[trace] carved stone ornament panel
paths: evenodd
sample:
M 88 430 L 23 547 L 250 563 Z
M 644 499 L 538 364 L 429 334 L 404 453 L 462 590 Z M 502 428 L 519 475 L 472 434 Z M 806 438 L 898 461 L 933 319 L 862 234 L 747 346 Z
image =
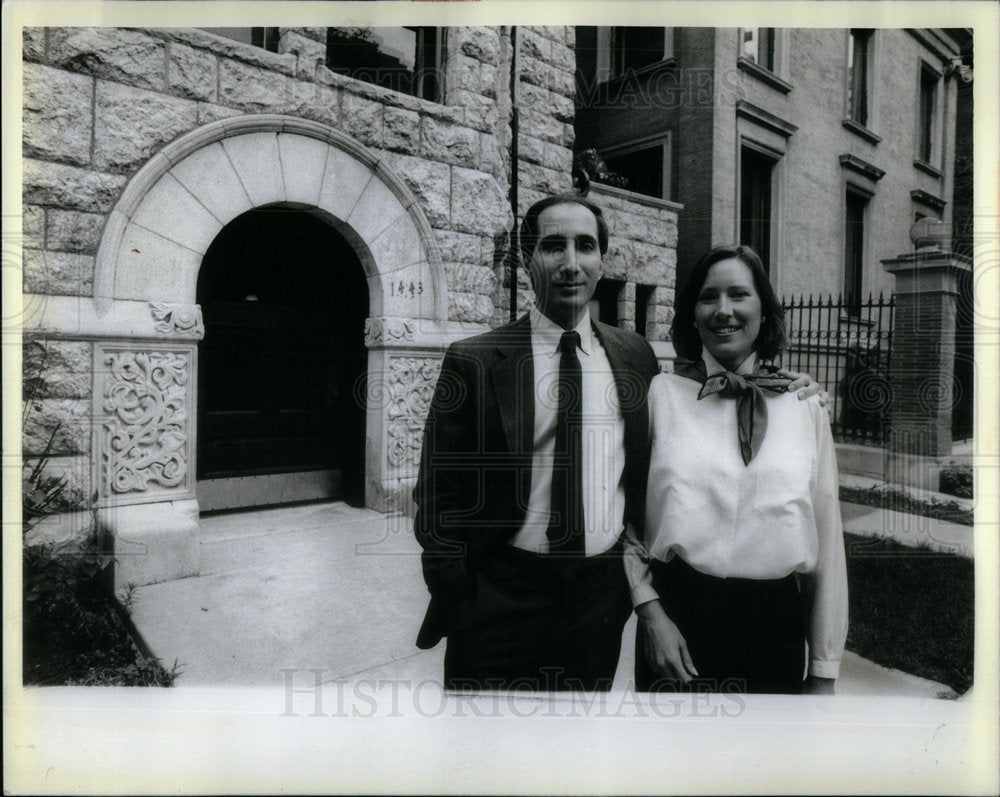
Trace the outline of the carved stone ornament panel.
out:
M 127 350 L 105 349 L 99 354 L 103 386 L 100 396 L 103 417 L 99 450 L 102 495 L 108 497 L 177 488 L 190 488 L 190 418 L 188 392 L 191 387 L 193 351 L 187 350 Z
M 365 345 L 369 348 L 380 346 L 414 342 L 416 323 L 413 319 L 403 318 L 371 317 L 365 320 L 364 335 Z
M 387 454 L 388 462 L 392 467 L 416 466 L 419 462 L 423 430 L 441 367 L 441 359 L 429 357 L 395 357 L 390 359 L 386 389 Z
M 204 338 L 204 329 L 201 311 L 199 305 L 175 304 L 156 302 L 149 302 L 149 308 L 154 320 L 154 328 L 158 332 L 176 337 L 200 339 Z

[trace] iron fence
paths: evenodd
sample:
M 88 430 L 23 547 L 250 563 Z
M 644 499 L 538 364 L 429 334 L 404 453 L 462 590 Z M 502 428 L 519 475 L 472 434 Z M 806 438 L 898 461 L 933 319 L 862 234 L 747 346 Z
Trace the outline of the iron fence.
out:
M 845 300 L 840 296 L 787 298 L 783 300 L 789 349 L 782 358 L 782 364 L 793 370 L 807 372 L 822 384 L 830 395 L 834 436 L 838 441 L 880 445 L 887 443 L 890 423 L 891 388 L 889 378 L 891 361 L 894 297 L 880 295 L 876 298 L 869 294 L 867 301 Z

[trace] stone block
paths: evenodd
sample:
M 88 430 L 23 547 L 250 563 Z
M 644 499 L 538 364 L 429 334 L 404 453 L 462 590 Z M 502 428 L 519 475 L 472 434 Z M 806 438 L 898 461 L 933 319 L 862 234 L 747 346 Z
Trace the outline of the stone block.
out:
M 370 146 L 381 147 L 383 134 L 382 123 L 384 106 L 380 103 L 359 96 L 353 93 L 344 92 L 342 102 L 342 129 L 363 144 Z
M 511 224 L 510 208 L 506 200 L 505 192 L 491 175 L 478 171 L 453 166 L 452 174 L 451 217 L 453 230 L 489 235 L 510 228 Z
M 25 456 L 43 456 L 47 449 L 50 455 L 67 455 L 88 453 L 90 449 L 91 417 L 91 404 L 89 399 L 69 398 L 35 398 L 25 409 L 21 439 L 22 450 Z
M 282 107 L 285 100 L 286 76 L 267 69 L 230 60 L 219 61 L 219 102 L 251 112 L 263 113 L 274 112 Z
M 91 395 L 93 362 L 91 344 L 83 341 L 43 340 L 32 340 L 24 342 L 22 349 L 22 373 L 25 381 L 24 394 L 33 398 L 86 398 Z M 33 383 L 30 388 L 26 381 L 30 379 Z
M 545 85 L 552 91 L 560 95 L 570 99 L 574 99 L 576 92 L 575 74 L 554 68 L 550 68 L 545 75 Z
M 434 284 L 428 264 L 423 262 L 410 265 L 386 274 L 382 275 L 382 304 L 378 311 L 380 315 L 405 318 L 430 318 L 434 316 L 435 308 L 435 299 Z
M 53 252 L 34 249 L 23 249 L 23 289 L 25 293 L 34 293 L 54 295 L 91 296 L 93 289 L 94 257 L 63 252 Z
M 480 148 L 479 165 L 483 170 L 487 171 L 501 182 L 506 182 L 509 157 L 509 151 L 502 148 L 494 135 L 481 133 L 479 142 Z
M 547 102 L 548 111 L 554 118 L 563 123 L 572 125 L 575 118 L 575 105 L 574 101 L 571 97 L 567 97 L 554 91 L 548 91 Z
M 492 296 L 497 287 L 497 278 L 492 268 L 492 264 L 474 265 L 466 263 L 445 263 L 445 272 L 449 291 L 487 296 Z
M 23 75 L 23 155 L 84 165 L 90 163 L 93 126 L 92 105 L 95 80 L 87 76 L 74 74 L 39 64 L 25 63 Z
M 138 30 L 116 27 L 91 27 L 87 28 L 52 28 L 49 32 L 48 57 L 51 63 L 72 72 L 88 74 L 111 81 L 159 91 L 164 89 L 165 43 Z
M 550 52 L 550 63 L 557 68 L 565 71 L 574 72 L 576 68 L 576 59 L 574 50 L 570 47 L 560 41 L 552 41 Z
M 374 174 L 374 169 L 340 149 L 328 148 L 323 184 L 320 194 L 319 206 L 337 218 L 343 220 L 348 218 Z
M 575 26 L 563 26 L 564 42 L 569 48 L 575 48 L 576 43 Z
M 315 86 L 315 95 L 311 104 L 302 110 L 302 116 L 333 126 L 339 126 L 340 116 L 340 88 L 318 83 L 316 84 L 307 84 Z
M 484 96 L 495 101 L 500 91 L 506 91 L 509 84 L 509 77 L 505 74 L 501 74 L 496 66 L 483 63 L 480 67 L 480 93 Z
M 386 107 L 383 113 L 383 140 L 382 145 L 385 149 L 398 151 L 406 153 L 414 153 L 419 149 L 420 127 L 420 117 L 418 113 L 400 108 Z
M 441 252 L 442 259 L 447 263 L 458 264 L 492 265 L 492 242 L 487 236 L 441 230 L 436 233 Z
M 403 267 L 426 260 L 426 254 L 417 227 L 408 213 L 404 213 L 374 239 L 369 242 L 369 248 L 379 273 L 393 272 Z
M 569 190 L 571 186 L 571 176 L 569 172 L 559 172 L 535 164 L 523 163 L 519 173 L 520 183 L 548 194 L 562 193 Z
M 479 133 L 471 128 L 457 126 L 444 123 L 429 117 L 422 117 L 421 122 L 421 154 L 428 158 L 461 166 L 476 166 L 479 159 Z
M 172 174 L 167 173 L 150 190 L 132 217 L 133 222 L 167 239 L 203 254 L 223 227 L 222 221 L 213 216 Z
M 31 61 L 40 61 L 45 59 L 45 42 L 46 28 L 42 27 L 25 27 L 22 31 L 22 53 L 24 60 Z
M 309 118 L 314 118 L 314 110 L 316 110 L 318 85 L 310 81 L 288 80 L 285 98 L 277 110 L 282 113 Z
M 116 592 L 131 585 L 143 585 L 196 575 L 199 567 L 198 506 L 196 500 L 174 502 L 164 501 L 154 503 L 112 507 L 98 510 L 98 522 L 103 532 L 108 534 L 113 541 L 115 564 L 114 588 Z
M 458 53 L 453 58 L 449 58 L 447 70 L 448 86 L 482 94 L 481 85 L 481 61 Z
M 382 161 L 411 191 L 416 197 L 431 226 L 443 226 L 448 224 L 450 219 L 450 185 L 451 177 L 450 168 L 445 164 L 407 155 L 387 152 L 383 157 Z
M 573 162 L 573 151 L 560 145 L 550 144 L 545 144 L 543 148 L 542 165 L 549 169 L 562 173 L 571 175 Z
M 562 123 L 555 119 L 545 111 L 536 106 L 522 108 L 520 116 L 523 129 L 530 131 L 532 135 L 550 143 L 562 144 L 564 131 Z
M 22 215 L 22 245 L 40 248 L 44 248 L 45 234 L 45 211 L 43 207 L 24 205 Z
M 383 181 L 376 177 L 368 182 L 347 219 L 347 223 L 366 241 L 372 240 L 389 227 L 404 211 L 399 199 Z
M 22 161 L 23 169 L 22 178 L 23 198 L 25 203 L 99 212 L 111 210 L 126 182 L 123 176 L 96 172 L 67 165 L 26 158 Z
M 50 250 L 91 254 L 96 253 L 100 238 L 105 216 L 100 214 L 49 208 L 46 219 L 46 248 Z
M 476 27 L 455 28 L 449 35 L 459 39 L 458 45 L 460 52 L 465 55 L 485 63 L 496 65 L 499 61 L 500 42 L 499 33 L 496 27 Z
M 216 142 L 196 151 L 176 164 L 169 173 L 217 219 L 226 223 L 252 208 L 251 202 L 221 143 Z
M 83 456 L 54 456 L 46 460 L 41 473 L 48 485 L 61 481 L 63 485 L 58 491 L 50 504 L 45 508 L 52 513 L 68 512 L 90 508 L 93 493 L 91 459 L 90 454 Z M 23 472 L 23 488 L 30 489 L 27 483 L 27 477 L 39 463 L 39 459 L 25 456 Z
M 649 309 L 648 319 L 655 323 L 671 324 L 674 316 L 674 311 L 673 307 L 662 305 L 652 305 Z
M 520 26 L 518 30 L 518 43 L 520 47 L 520 54 L 524 57 L 540 60 L 547 63 L 550 59 L 551 41 L 543 35 L 537 27 Z
M 326 58 L 326 50 L 325 35 L 322 43 L 295 30 L 287 29 L 281 33 L 279 41 L 279 53 L 290 53 L 296 55 L 296 76 L 312 78 L 317 66 L 324 63 Z
M 169 57 L 167 65 L 167 88 L 170 92 L 189 99 L 213 102 L 217 101 L 218 75 L 217 57 L 212 53 L 174 42 L 169 49 Z
M 305 203 L 313 205 L 318 203 L 323 180 L 329 145 L 324 141 L 300 135 L 283 133 L 278 136 L 278 141 L 286 196 L 288 201 Z
M 285 201 L 285 195 L 276 134 L 271 132 L 261 132 L 237 136 L 225 139 L 221 142 L 247 193 L 254 207 L 272 203 Z
M 117 259 L 117 268 L 115 274 L 114 295 L 119 298 L 136 300 L 191 303 L 195 301 L 198 270 L 203 259 L 200 253 L 169 240 L 134 223 L 129 223 L 125 230 Z
M 203 125 L 216 121 L 242 115 L 242 111 L 235 109 L 226 107 L 211 103 L 199 102 L 197 108 L 197 120 L 199 126 Z
M 140 167 L 160 148 L 197 125 L 198 106 L 196 102 L 98 80 L 97 84 L 94 164 L 98 169 L 120 173 L 128 173 Z

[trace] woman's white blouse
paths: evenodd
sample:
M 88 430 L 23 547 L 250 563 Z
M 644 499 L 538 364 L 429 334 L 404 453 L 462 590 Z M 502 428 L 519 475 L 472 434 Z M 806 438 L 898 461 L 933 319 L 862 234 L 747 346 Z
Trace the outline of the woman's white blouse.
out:
M 803 574 L 806 598 L 812 602 L 809 632 L 810 675 L 836 679 L 847 632 L 847 581 L 835 451 L 827 414 L 815 396 L 802 401 L 793 393 L 774 394 L 765 390 L 769 426 L 761 449 L 747 466 L 740 457 L 735 399 L 715 394 L 698 401 L 699 382 L 672 374 L 660 374 L 650 383 L 649 404 L 652 445 L 646 502 L 645 535 L 641 543 L 630 528 L 626 533 L 625 564 L 635 606 L 657 598 L 649 569 L 649 557 L 666 562 L 676 554 L 701 573 L 721 578 L 778 579 L 793 573 Z

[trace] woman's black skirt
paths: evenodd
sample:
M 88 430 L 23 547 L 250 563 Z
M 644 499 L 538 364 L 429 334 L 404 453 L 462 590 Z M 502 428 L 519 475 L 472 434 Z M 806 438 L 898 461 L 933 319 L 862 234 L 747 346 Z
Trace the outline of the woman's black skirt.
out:
M 702 574 L 676 556 L 668 563 L 652 561 L 653 584 L 668 615 L 684 636 L 694 665 L 700 675 L 685 688 L 677 681 L 654 674 L 645 655 L 643 632 L 640 623 L 636 643 L 636 688 L 640 691 L 678 691 L 801 694 L 805 668 L 805 625 L 800 594 L 794 575 L 775 580 L 719 578 Z

